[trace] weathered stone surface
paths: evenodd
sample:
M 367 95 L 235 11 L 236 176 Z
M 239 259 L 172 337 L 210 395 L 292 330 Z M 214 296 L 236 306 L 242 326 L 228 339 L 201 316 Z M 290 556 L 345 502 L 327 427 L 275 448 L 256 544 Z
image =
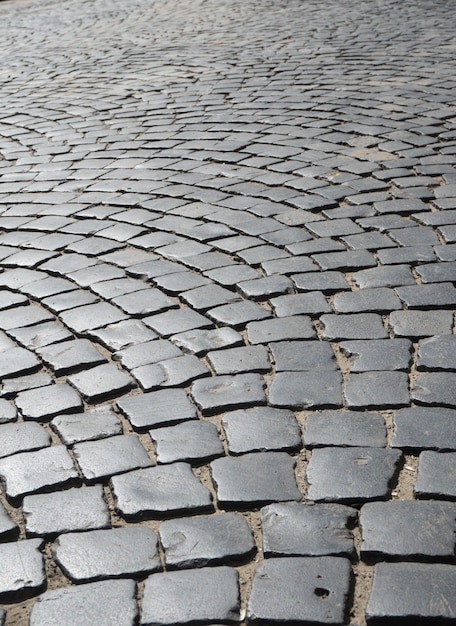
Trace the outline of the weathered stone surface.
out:
M 387 332 L 383 325 L 382 320 L 380 315 L 372 313 L 358 313 L 360 314 L 338 315 L 321 315 L 320 320 L 324 327 L 323 338 L 329 341 L 334 341 L 348 339 L 383 339 L 388 337 Z
M 268 559 L 257 567 L 247 610 L 248 619 L 253 622 L 274 623 L 283 621 L 294 623 L 340 624 L 344 622 L 351 576 L 351 570 L 349 560 L 338 557 L 316 557 L 312 558 L 299 557 L 295 558 L 284 558 Z
M 342 396 L 341 392 L 342 378 L 340 372 L 322 371 L 308 371 L 304 372 L 283 372 L 276 374 L 269 390 L 269 398 L 271 405 L 279 407 L 287 407 L 296 409 L 336 407 L 342 406 Z
M 262 377 L 258 374 L 239 374 L 234 376 L 224 375 L 195 381 L 192 385 L 191 393 L 195 402 L 204 414 L 208 414 L 238 406 L 250 406 L 256 404 L 262 404 L 265 402 L 264 383 Z
M 172 463 L 176 461 L 182 461 L 193 462 L 200 464 L 207 460 L 211 459 L 224 455 L 224 449 L 218 434 L 217 428 L 213 423 L 193 420 L 176 425 L 163 428 L 158 428 L 150 431 L 150 435 L 156 445 L 157 463 Z
M 456 370 L 456 335 L 444 335 L 442 336 L 436 336 L 421 340 L 418 345 L 417 370 L 452 370 Z
M 213 624 L 217 622 L 230 623 L 239 621 L 240 604 L 237 572 L 233 569 L 228 567 L 216 567 L 155 574 L 146 579 L 144 591 L 141 626 L 171 626 L 181 624 L 204 623 Z
M 68 341 L 39 348 L 37 352 L 46 364 L 51 367 L 56 376 L 60 376 L 72 372 L 106 362 L 106 358 L 97 350 L 89 340 L 83 339 L 77 339 L 72 341 Z
M 0 377 L 3 379 L 35 372 L 41 368 L 41 363 L 33 353 L 23 348 L 17 347 L 13 347 L 1 352 L 0 367 Z
M 354 543 L 353 534 L 350 530 L 358 513 L 355 509 L 340 504 L 302 504 L 293 502 L 272 504 L 261 509 L 261 519 L 263 535 L 263 550 L 266 557 L 289 556 L 316 556 L 327 555 L 350 556 L 354 551 Z
M 57 416 L 51 421 L 50 426 L 60 437 L 65 444 L 70 445 L 82 441 L 97 439 L 122 434 L 122 425 L 118 417 L 115 415 L 110 406 L 102 406 L 91 409 L 83 413 Z
M 389 317 L 390 324 L 395 336 L 417 338 L 439 335 L 448 335 L 452 334 L 453 315 L 450 311 L 441 310 L 435 311 L 405 310 L 407 311 L 393 311 Z
M 200 356 L 211 350 L 215 350 L 227 347 L 234 347 L 244 345 L 242 335 L 233 329 L 226 327 L 206 330 L 197 329 L 177 334 L 171 337 L 172 342 L 177 346 L 181 348 L 185 351 Z
M 12 423 L 0 425 L 0 458 L 6 457 L 12 454 L 44 448 L 50 445 L 51 441 L 50 436 L 42 426 L 36 423 Z
M 330 345 L 324 342 L 312 341 L 301 342 L 295 341 L 288 341 L 284 342 L 275 342 L 270 344 L 270 348 L 275 366 L 276 372 L 289 371 L 313 371 L 318 370 L 327 371 L 336 370 L 337 366 L 334 353 Z
M 44 589 L 46 579 L 44 567 L 44 560 L 41 550 L 43 546 L 41 539 L 30 539 L 12 543 L 4 543 L 0 544 L 0 600 L 4 601 L 37 594 Z
M 411 396 L 414 401 L 419 404 L 435 406 L 441 406 L 456 407 L 456 373 L 452 372 L 434 372 L 430 373 L 423 373 L 418 375 L 411 390 Z
M 383 417 L 378 413 L 347 411 L 326 411 L 312 413 L 307 417 L 304 435 L 304 442 L 308 447 L 336 446 L 379 447 L 386 447 L 386 429 Z
M 197 418 L 195 407 L 193 406 L 184 390 L 178 389 L 172 389 L 152 392 L 133 396 L 117 401 L 117 405 L 119 409 L 128 419 L 135 429 L 140 430 L 165 425 L 170 425 L 183 421 Z
M 58 383 L 53 385 L 22 391 L 16 397 L 15 402 L 25 419 L 35 419 L 40 420 L 52 418 L 53 416 L 64 413 L 73 413 L 82 410 L 82 400 L 78 393 L 71 387 L 64 383 Z
M 30 620 L 30 626 L 61 626 L 63 622 L 67 626 L 91 626 L 95 623 L 99 626 L 133 626 L 136 622 L 138 615 L 135 584 L 133 580 L 108 580 L 51 590 L 39 596 L 32 609 Z
M 389 339 L 387 340 L 357 340 L 340 342 L 339 346 L 343 354 L 348 357 L 351 365 L 350 371 L 353 372 L 408 370 L 411 358 L 412 344 L 408 339 Z
M 352 408 L 392 408 L 406 406 L 410 403 L 410 397 L 408 387 L 409 382 L 408 375 L 404 372 L 386 371 L 375 371 L 373 372 L 355 373 L 348 376 L 344 391 L 347 407 Z
M 124 393 L 134 386 L 134 380 L 127 373 L 122 371 L 115 365 L 111 363 L 107 363 L 73 375 L 68 378 L 68 382 L 79 391 L 82 396 L 87 402 L 92 403 L 107 397 L 111 397 L 120 395 Z
M 310 339 L 314 338 L 316 334 L 310 317 L 297 315 L 288 317 L 275 318 L 247 324 L 246 330 L 250 344 L 261 344 L 268 343 L 272 341 Z
M 394 428 L 391 446 L 396 448 L 409 449 L 423 449 L 456 450 L 456 433 L 455 429 L 456 419 L 456 411 L 452 409 L 431 407 L 411 407 L 395 412 L 393 418 Z
M 451 500 L 456 500 L 456 454 L 452 452 L 448 453 L 444 453 L 429 451 L 425 451 L 420 454 L 419 459 L 418 475 L 414 490 L 416 497 L 421 498 L 439 498 Z

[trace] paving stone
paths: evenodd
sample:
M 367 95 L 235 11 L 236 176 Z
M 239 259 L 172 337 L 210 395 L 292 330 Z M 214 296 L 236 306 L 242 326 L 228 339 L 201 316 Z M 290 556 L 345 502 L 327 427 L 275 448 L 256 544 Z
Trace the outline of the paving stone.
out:
M 53 315 L 48 312 L 43 308 L 37 305 L 32 304 L 28 306 L 23 306 L 10 310 L 0 311 L 0 328 L 7 331 L 9 330 L 33 326 L 40 323 L 54 319 Z
M 205 276 L 216 282 L 228 287 L 238 284 L 239 282 L 257 279 L 260 275 L 256 269 L 245 264 L 236 264 L 223 267 L 218 267 L 211 269 L 205 271 Z
M 192 289 L 181 294 L 181 298 L 193 308 L 199 311 L 206 311 L 211 308 L 221 305 L 229 304 L 233 302 L 240 301 L 241 297 L 237 294 L 216 284 L 209 284 Z
M 125 348 L 117 352 L 112 356 L 116 360 L 120 360 L 123 366 L 129 370 L 153 363 L 157 363 L 175 357 L 182 356 L 182 351 L 170 341 L 157 339 L 152 341 L 136 344 Z
M 416 285 L 415 280 L 409 267 L 405 265 L 396 265 L 392 266 L 374 267 L 356 272 L 352 277 L 359 289 L 389 287 L 395 287 L 405 285 Z
M 342 396 L 341 392 L 342 378 L 340 372 L 324 371 L 309 371 L 307 372 L 283 372 L 276 374 L 269 390 L 269 398 L 271 405 L 279 407 L 286 407 L 299 410 L 308 409 L 338 407 L 342 406 Z
M 160 570 L 161 566 L 157 548 L 157 537 L 151 529 L 143 526 L 136 526 L 63 534 L 56 540 L 53 552 L 55 559 L 67 577 L 74 581 L 80 582 L 119 577 L 140 576 Z
M 284 452 L 254 452 L 237 457 L 227 457 L 214 460 L 210 465 L 212 477 L 216 488 L 218 503 L 222 508 L 244 507 L 278 501 L 298 500 L 302 497 L 297 487 L 293 470 L 295 462 L 293 458 Z
M 97 485 L 92 487 L 82 488 L 74 488 L 53 493 L 32 495 L 24 497 L 23 508 L 27 537 L 55 535 L 73 531 L 82 531 L 110 527 L 110 517 L 107 505 L 103 498 L 103 491 L 102 486 Z
M 115 499 L 116 508 L 125 519 L 141 517 L 157 518 L 179 514 L 188 514 L 209 511 L 213 509 L 211 494 L 191 471 L 191 465 L 184 463 L 174 463 L 174 464 L 152 467 L 122 474 L 111 478 L 110 483 Z
M 316 341 L 286 341 L 282 342 L 274 342 L 270 344 L 270 348 L 275 366 L 275 372 L 294 371 L 306 371 L 308 372 L 318 370 L 329 371 L 338 369 L 334 353 L 330 345 L 327 343 Z
M 192 384 L 191 393 L 194 400 L 204 414 L 210 414 L 222 410 L 226 410 L 233 407 L 247 407 L 256 404 L 264 404 L 266 400 L 264 389 L 264 382 L 262 377 L 258 374 L 239 374 L 233 376 L 227 375 L 198 380 Z
M 19 527 L 15 524 L 8 514 L 4 507 L 0 502 L 0 542 L 16 539 L 20 531 Z
M 177 334 L 171 337 L 171 341 L 186 352 L 190 352 L 198 356 L 202 356 L 209 351 L 229 347 L 235 347 L 244 345 L 244 341 L 242 335 L 238 332 L 228 327 L 224 327 L 207 330 L 203 330 L 197 329 Z
M 44 559 L 41 551 L 43 542 L 39 539 L 29 539 L 11 543 L 0 543 L 0 600 L 5 601 L 18 600 L 22 597 L 29 597 L 37 594 L 44 590 L 46 579 L 44 565 Z
M 147 317 L 143 319 L 144 323 L 155 331 L 160 335 L 164 337 L 168 337 L 175 334 L 199 328 L 208 328 L 212 326 L 212 322 L 202 315 L 190 309 L 186 309 L 182 308 Z
M 382 265 L 398 265 L 409 263 L 414 265 L 435 260 L 435 252 L 431 246 L 410 246 L 410 247 L 383 249 L 378 251 L 377 254 L 379 260 Z
M 238 575 L 235 569 L 224 567 L 207 568 L 154 574 L 146 579 L 142 607 L 141 626 L 168 626 L 198 623 L 213 624 L 217 622 L 230 623 L 239 621 L 240 606 L 238 582 Z M 199 602 L 194 602 L 197 597 Z
M 309 447 L 332 446 L 382 447 L 386 446 L 386 430 L 383 417 L 378 413 L 347 411 L 327 411 L 312 413 L 307 417 L 304 438 L 305 445 Z
M 132 626 L 137 622 L 138 614 L 135 583 L 131 580 L 108 580 L 74 586 L 65 587 L 47 591 L 39 597 L 33 606 L 30 618 L 30 626 L 61 626 L 63 619 L 66 626 L 91 626 L 95 621 L 98 626 Z
M 242 347 L 208 352 L 207 356 L 209 363 L 217 375 L 222 374 L 235 374 L 245 372 L 268 372 L 271 368 L 266 348 L 262 346 L 246 346 Z
M 267 261 L 264 261 L 261 266 L 267 276 L 280 274 L 281 275 L 286 275 L 304 272 L 308 272 L 314 274 L 317 267 L 311 259 L 304 255 L 302 256 L 296 256 L 292 257 Z
M 51 367 L 52 371 L 59 376 L 95 365 L 106 362 L 106 358 L 97 350 L 89 340 L 83 339 L 76 339 L 72 341 L 67 341 L 38 348 L 37 352 L 46 364 Z
M 309 293 L 303 293 L 281 296 L 271 299 L 271 305 L 273 306 L 275 313 L 278 317 L 285 317 L 303 314 L 317 315 L 323 313 L 331 312 L 332 310 L 324 295 L 320 292 L 313 292 Z
M 41 323 L 23 328 L 9 330 L 9 334 L 17 341 L 27 348 L 33 350 L 54 343 L 67 340 L 72 338 L 72 334 L 60 324 L 54 321 Z
M 369 341 L 359 340 L 341 342 L 339 345 L 341 352 L 349 359 L 351 372 L 381 371 L 398 370 L 408 370 L 411 359 L 412 343 L 406 339 L 394 339 L 392 340 L 373 340 Z
M 203 516 L 177 519 L 165 521 L 160 525 L 159 533 L 161 543 L 165 552 L 165 563 L 167 570 L 219 565 L 228 561 L 241 563 L 255 552 L 255 546 L 252 534 L 244 517 L 237 513 L 222 513 L 217 515 Z
M 261 509 L 261 522 L 263 534 L 263 549 L 265 557 L 302 556 L 320 556 L 324 555 L 343 556 L 352 556 L 354 552 L 354 538 L 351 530 L 357 517 L 357 510 L 346 506 L 337 504 L 302 504 L 294 502 L 272 504 Z
M 418 375 L 411 390 L 411 397 L 416 403 L 421 404 L 435 406 L 441 406 L 456 407 L 456 373 L 440 372 L 433 372 L 429 373 L 423 373 Z
M 19 392 L 15 400 L 16 405 L 22 414 L 26 419 L 30 419 L 45 420 L 59 414 L 77 412 L 82 410 L 82 402 L 80 397 L 74 389 L 65 383 L 57 383 L 55 384 Z
M 3 424 L 15 421 L 17 417 L 17 413 L 16 409 L 8 400 L 0 398 L 0 424 Z M 2 390 L 3 392 L 4 386 Z
M 440 498 L 446 500 L 456 500 L 456 453 L 444 453 L 429 451 L 423 451 L 419 457 L 418 475 L 414 490 L 416 498 Z
M 141 316 L 159 312 L 178 307 L 178 303 L 167 296 L 158 289 L 150 288 L 123 295 L 113 298 L 112 302 L 120 308 L 121 310 L 130 315 Z
M 456 370 L 456 336 L 452 335 L 444 335 L 427 338 L 419 341 L 418 347 L 417 370 Z
M 271 317 L 271 313 L 255 302 L 245 301 L 235 303 L 221 306 L 209 310 L 207 314 L 211 319 L 218 323 L 236 328 L 243 328 L 248 322 L 257 321 Z
M 351 251 L 330 252 L 312 255 L 313 260 L 319 265 L 322 270 L 335 270 L 354 271 L 363 268 L 375 268 L 376 264 L 374 256 L 366 250 L 355 250 Z M 371 285 L 374 286 L 383 286 L 381 285 Z
M 75 290 L 61 294 L 59 294 L 45 298 L 41 302 L 43 305 L 57 315 L 63 311 L 81 306 L 98 303 L 99 299 L 95 295 L 82 289 L 75 289 Z
M 124 393 L 134 386 L 134 380 L 126 373 L 119 370 L 116 365 L 110 363 L 99 365 L 88 370 L 71 375 L 67 380 L 72 386 L 76 388 L 85 400 L 90 403 L 98 401 L 103 398 L 120 395 Z
M 454 621 L 456 614 L 456 601 L 453 591 L 456 579 L 456 570 L 453 565 L 421 563 L 378 563 L 374 569 L 373 585 L 366 610 L 367 623 L 370 625 L 419 623 L 428 624 L 449 621 Z M 407 593 L 404 593 L 404 580 L 408 580 Z
M 188 421 L 174 426 L 155 429 L 150 431 L 150 435 L 156 446 L 157 463 L 171 463 L 178 461 L 196 462 L 201 465 L 204 461 L 224 455 L 224 450 L 215 425 L 209 422 L 197 421 Z
M 28 298 L 22 294 L 9 291 L 1 288 L 0 293 L 0 310 L 13 308 L 17 306 L 28 305 Z
M 155 427 L 175 424 L 183 421 L 197 418 L 196 411 L 183 389 L 170 389 L 166 390 L 155 391 L 128 397 L 117 401 L 117 405 L 122 414 L 125 415 L 135 429 L 140 430 Z
M 241 409 L 226 413 L 222 418 L 222 423 L 227 439 L 229 452 L 234 455 L 249 452 L 275 450 L 298 450 L 301 446 L 301 435 L 298 423 L 291 411 L 266 407 L 255 407 L 248 409 Z
M 351 289 L 342 272 L 334 271 L 327 271 L 323 272 L 311 272 L 304 274 L 293 274 L 292 279 L 299 291 L 320 291 L 326 294 Z
M 272 275 L 262 278 L 258 278 L 253 280 L 238 282 L 238 289 L 243 296 L 255 300 L 266 300 L 272 297 L 293 292 L 293 284 L 290 279 L 285 276 Z
M 23 422 L 19 423 L 14 423 L 4 424 L 0 426 L 0 459 L 16 453 L 44 448 L 50 445 L 51 441 L 50 437 L 46 430 L 40 425 L 36 423 L 30 423 Z
M 196 379 L 208 376 L 210 375 L 210 371 L 205 364 L 201 362 L 198 358 L 192 355 L 185 355 L 174 358 L 165 360 L 157 364 L 145 365 L 132 370 L 132 374 L 138 381 L 145 391 L 162 387 L 171 387 L 185 385 Z
M 73 452 L 83 475 L 87 482 L 96 482 L 116 474 L 150 466 L 152 462 L 136 435 L 132 434 L 109 437 L 100 440 L 80 442 L 74 445 Z
M 390 484 L 396 474 L 401 456 L 400 450 L 359 447 L 340 448 L 332 447 L 330 448 L 318 448 L 313 450 L 311 459 L 307 467 L 308 495 L 309 500 L 343 502 L 352 503 L 382 499 L 387 499 L 390 493 Z
M 393 331 L 396 336 L 415 337 L 419 338 L 423 337 L 439 335 L 451 335 L 452 331 L 453 317 L 452 312 L 443 310 L 429 311 L 408 310 L 406 311 L 395 311 L 390 314 L 389 319 Z
M 393 501 L 389 502 L 373 502 L 363 505 L 360 514 L 360 523 L 362 535 L 361 554 L 365 556 L 372 556 L 384 558 L 399 557 L 403 559 L 431 558 L 436 559 L 445 559 L 453 556 L 455 545 L 455 523 L 456 503 L 432 501 Z
M 373 313 L 360 313 L 358 314 L 321 315 L 320 320 L 324 327 L 323 334 L 324 340 L 333 341 L 348 339 L 384 339 L 388 338 L 388 334 L 383 325 L 381 316 Z
M 450 282 L 454 281 L 454 278 L 456 270 L 456 262 L 443 262 L 439 263 L 435 263 L 425 264 L 418 267 L 417 271 L 423 283 L 429 283 Z
M 20 377 L 12 379 L 6 379 L 3 384 L 1 390 L 2 395 L 9 398 L 24 390 L 34 389 L 38 387 L 43 387 L 52 383 L 52 379 L 49 374 L 43 372 L 39 373 Z M 16 418 L 16 411 L 12 412 L 11 409 L 12 405 L 8 402 L 5 399 L 0 406 L 3 407 L 3 418 L 0 418 L 7 421 L 11 421 Z
M 50 424 L 51 428 L 57 433 L 66 445 L 70 445 L 82 441 L 100 439 L 122 433 L 122 425 L 119 419 L 109 406 L 101 406 L 81 413 L 69 415 L 59 415 L 52 420 Z
M 248 619 L 253 623 L 273 623 L 277 622 L 311 624 L 342 624 L 345 620 L 351 576 L 351 570 L 349 560 L 338 557 L 297 557 L 268 559 L 259 565 L 256 570 L 247 611 Z
M 0 378 L 3 379 L 34 372 L 41 368 L 41 363 L 33 353 L 21 347 L 13 347 L 6 350 L 1 353 L 0 370 Z
M 131 345 L 147 342 L 157 338 L 157 334 L 146 326 L 141 320 L 129 319 L 117 323 L 109 325 L 104 328 L 91 331 L 90 335 L 94 337 L 103 345 L 112 350 L 119 350 Z
M 348 292 L 336 294 L 333 301 L 336 312 L 343 313 L 360 313 L 364 311 L 369 312 L 386 312 L 401 309 L 401 302 L 391 289 L 384 288 L 379 288 L 375 289 L 363 289 L 356 292 Z
M 90 330 L 96 329 L 126 319 L 127 315 L 117 307 L 105 302 L 78 307 L 61 313 L 61 318 L 64 324 L 68 326 L 72 331 L 78 334 L 82 334 Z
M 386 371 L 370 371 L 368 372 L 349 374 L 345 387 L 344 393 L 347 407 L 354 408 L 393 408 L 407 406 L 410 402 L 408 374 L 404 372 Z
M 443 282 L 435 284 L 423 284 L 405 287 L 396 288 L 396 292 L 401 300 L 407 305 L 408 309 L 418 309 L 423 308 L 427 309 L 454 308 L 456 305 L 456 289 L 452 283 Z
M 26 495 L 57 486 L 65 486 L 75 482 L 79 478 L 72 459 L 64 445 L 54 445 L 40 450 L 20 453 L 0 459 L 0 477 L 4 484 L 7 497 L 13 501 Z
M 394 430 L 391 444 L 392 448 L 415 449 L 456 450 L 456 438 L 454 426 L 456 417 L 456 411 L 448 408 L 412 407 L 395 412 L 393 416 Z

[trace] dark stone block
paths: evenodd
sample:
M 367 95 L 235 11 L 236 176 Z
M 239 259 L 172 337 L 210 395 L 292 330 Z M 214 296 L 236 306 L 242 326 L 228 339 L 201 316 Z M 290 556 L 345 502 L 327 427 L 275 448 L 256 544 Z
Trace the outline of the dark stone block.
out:
M 395 311 L 390 314 L 389 319 L 393 331 L 396 336 L 413 337 L 421 338 L 421 337 L 452 334 L 453 316 L 452 312 L 443 310 L 429 311 L 408 310 L 404 311 Z
M 91 331 L 90 335 L 94 337 L 104 346 L 112 350 L 120 350 L 128 346 L 148 342 L 157 338 L 157 334 L 146 326 L 142 321 L 133 319 L 119 322 L 115 324 L 109 325 L 103 328 Z
M 345 621 L 351 578 L 351 569 L 349 560 L 338 557 L 297 557 L 268 559 L 259 565 L 256 570 L 247 611 L 248 619 L 253 623 L 271 624 L 276 623 L 311 624 L 341 624 Z
M 199 311 L 206 311 L 211 308 L 242 300 L 240 296 L 234 292 L 215 284 L 209 284 L 186 291 L 181 294 L 181 298 L 193 308 Z
M 302 504 L 294 503 L 286 503 L 272 504 L 261 509 L 261 517 L 263 536 L 263 549 L 265 557 L 286 556 L 318 556 L 327 555 L 350 556 L 354 553 L 354 543 L 353 534 L 350 529 L 353 525 L 357 515 L 357 510 L 346 506 L 337 504 Z
M 146 365 L 133 369 L 131 372 L 138 381 L 144 390 L 157 389 L 161 387 L 171 387 L 185 385 L 194 380 L 200 378 L 210 375 L 210 369 L 194 355 L 184 355 L 173 358 L 164 360 L 159 363 Z
M 117 405 L 119 409 L 127 418 L 135 429 L 139 430 L 168 424 L 170 425 L 183 421 L 197 418 L 196 411 L 183 389 L 170 389 L 151 392 L 133 396 L 117 401 Z
M 421 278 L 423 283 L 453 282 L 456 274 L 456 262 L 447 262 L 433 263 L 422 265 L 417 268 L 417 272 Z
M 418 404 L 434 406 L 441 406 L 456 407 L 456 373 L 440 372 L 434 372 L 430 373 L 423 373 L 418 375 L 412 388 L 411 393 L 412 399 Z
M 174 626 L 186 624 L 201 624 L 230 623 L 239 621 L 240 603 L 239 599 L 238 576 L 236 570 L 228 567 L 215 567 L 154 574 L 146 579 L 143 598 L 141 626 Z
M 122 425 L 119 419 L 109 406 L 101 406 L 82 413 L 70 415 L 60 415 L 56 417 L 51 421 L 50 426 L 60 437 L 67 446 L 81 441 L 100 439 L 122 433 Z
M 456 370 L 456 335 L 445 335 L 432 337 L 420 341 L 418 347 L 417 370 Z
M 241 301 L 241 302 L 225 305 L 209 310 L 207 315 L 217 323 L 224 325 L 231 326 L 235 328 L 243 328 L 249 322 L 256 321 L 271 317 L 271 313 L 259 304 L 249 301 Z
M 383 417 L 378 413 L 347 411 L 327 411 L 312 413 L 307 417 L 304 438 L 305 445 L 311 447 L 334 446 L 377 447 L 386 447 L 386 429 Z
M 101 302 L 94 304 L 78 307 L 61 313 L 61 319 L 65 325 L 69 327 L 74 332 L 78 334 L 86 333 L 87 331 L 97 329 L 126 319 L 127 315 L 117 307 L 105 302 Z
M 207 357 L 211 366 L 216 374 L 235 374 L 245 372 L 268 372 L 271 368 L 266 348 L 260 345 L 258 346 L 248 346 L 208 352 Z
M 225 508 L 231 508 L 237 506 L 256 505 L 276 501 L 299 500 L 302 496 L 297 487 L 294 475 L 294 458 L 283 452 L 259 452 L 246 454 L 238 457 L 227 457 L 215 460 L 210 465 L 212 475 L 216 488 L 219 505 Z
M 412 356 L 411 354 L 412 346 L 411 342 L 406 339 L 390 339 L 386 340 L 359 340 L 347 341 L 340 343 L 339 347 L 343 354 L 348 358 L 351 365 L 350 372 L 386 371 L 403 370 L 408 370 Z
M 325 371 L 310 371 L 306 372 L 282 372 L 275 375 L 269 390 L 269 400 L 273 406 L 293 408 L 298 410 L 307 409 L 338 407 L 342 406 L 342 377 L 339 372 Z
M 43 545 L 41 539 L 31 539 L 10 543 L 4 543 L 0 544 L 0 601 L 9 601 L 13 600 L 17 602 L 20 598 L 39 594 L 44 588 L 46 579 L 44 565 L 44 560 L 41 550 Z
M 390 408 L 406 406 L 410 403 L 410 399 L 408 385 L 408 374 L 404 372 L 386 371 L 374 371 L 361 373 L 349 374 L 345 387 L 344 395 L 345 395 L 347 407 L 356 408 Z
M 407 285 L 415 285 L 415 281 L 410 268 L 406 265 L 397 265 L 391 266 L 374 267 L 356 272 L 352 278 L 361 289 L 369 288 L 392 287 Z
M 60 376 L 106 362 L 106 358 L 102 355 L 90 341 L 86 339 L 76 339 L 72 341 L 67 341 L 38 348 L 37 352 L 43 360 L 52 370 L 56 376 Z
M 243 407 L 265 403 L 264 380 L 259 374 L 239 374 L 232 376 L 219 376 L 195 381 L 192 385 L 191 393 L 195 402 L 204 414 L 208 414 L 238 406 Z
M 423 308 L 428 309 L 456 307 L 456 289 L 451 282 L 442 282 L 434 284 L 423 284 L 401 287 L 396 288 L 396 292 L 402 301 L 406 304 L 409 309 Z
M 103 530 L 94 530 L 81 533 L 69 533 L 60 535 L 56 541 L 53 550 L 54 558 L 68 578 L 73 581 L 82 582 L 118 577 L 141 576 L 161 569 L 157 546 L 157 537 L 151 529 L 143 526 L 125 527 Z
M 207 460 L 211 459 L 224 455 L 224 449 L 218 434 L 216 426 L 209 422 L 197 421 L 193 421 L 184 422 L 175 426 L 151 430 L 150 435 L 156 445 L 157 463 L 170 463 L 178 461 L 196 462 L 200 464 Z
M 207 330 L 201 330 L 197 329 L 178 334 L 171 337 L 172 342 L 181 348 L 186 352 L 191 352 L 198 356 L 203 356 L 207 351 L 228 347 L 244 346 L 244 341 L 242 335 L 233 329 L 225 327 Z
M 327 271 L 323 272 L 311 272 L 303 274 L 296 274 L 292 275 L 292 279 L 295 284 L 298 291 L 320 291 L 327 294 L 351 289 L 342 272 L 334 271 Z
M 323 336 L 324 340 L 333 341 L 348 339 L 383 339 L 388 338 L 388 334 L 383 325 L 382 319 L 380 315 L 372 313 L 358 313 L 360 314 L 337 315 L 322 315 L 320 321 L 324 327 Z
M 311 459 L 307 467 L 307 480 L 309 484 L 308 495 L 309 500 L 324 501 L 337 501 L 351 503 L 387 498 L 390 492 L 390 484 L 396 473 L 401 456 L 401 452 L 397 450 L 374 448 L 337 448 L 331 447 L 313 450 Z
M 226 562 L 242 562 L 255 552 L 255 545 L 252 534 L 244 517 L 237 513 L 222 513 L 217 515 L 193 517 L 170 520 L 162 522 L 159 530 L 160 540 L 165 552 L 165 563 L 168 570 L 199 567 L 203 567 L 207 565 L 216 565 Z
M 247 281 L 238 282 L 238 289 L 243 296 L 254 300 L 266 300 L 279 295 L 286 294 L 293 292 L 293 284 L 291 280 L 285 276 L 275 275 L 265 277 Z
M 373 254 L 365 250 L 354 250 L 352 251 L 331 252 L 320 254 L 314 254 L 312 257 L 317 264 L 324 270 L 356 271 L 362 268 L 375 268 L 376 262 Z
M 11 540 L 16 538 L 19 534 L 20 530 L 18 526 L 11 519 L 3 505 L 0 503 L 0 542 Z
M 334 353 L 330 345 L 327 343 L 316 341 L 286 341 L 269 344 L 275 366 L 275 372 L 292 371 L 316 371 L 314 370 L 328 371 L 337 370 L 337 365 Z
M 394 417 L 394 430 L 391 444 L 392 448 L 415 449 L 427 449 L 456 450 L 456 411 L 448 408 L 414 407 L 395 412 Z
M 415 486 L 414 492 L 417 498 L 438 498 L 452 500 L 456 500 L 456 454 L 451 452 L 449 453 L 442 453 L 430 451 L 421 452 L 419 459 L 418 476 Z
M 139 517 L 157 518 L 184 513 L 188 514 L 212 510 L 212 501 L 210 491 L 206 489 L 193 473 L 189 464 L 181 463 L 174 464 L 138 470 L 113 477 L 110 482 L 110 486 L 113 491 L 117 509 L 123 517 L 127 519 Z
M 310 317 L 296 315 L 296 316 L 276 318 L 255 322 L 248 323 L 246 330 L 250 344 L 259 344 L 268 343 L 272 341 L 307 339 L 311 339 L 317 336 Z
M 391 289 L 385 288 L 378 288 L 376 289 L 364 289 L 354 292 L 348 292 L 336 294 L 334 298 L 334 307 L 337 312 L 342 313 L 380 312 L 387 312 L 401 308 L 401 302 Z
M 311 292 L 309 293 L 303 293 L 280 296 L 271 300 L 271 304 L 273 307 L 277 317 L 285 317 L 304 314 L 315 315 L 323 313 L 331 312 L 332 310 L 325 297 L 322 292 Z
M 212 326 L 212 322 L 199 313 L 190 309 L 182 308 L 143 318 L 144 323 L 155 331 L 160 335 L 164 337 L 168 337 L 175 334 L 199 328 L 208 328 Z
M 143 316 L 164 311 L 178 307 L 178 303 L 174 300 L 167 296 L 158 289 L 149 288 L 116 297 L 111 301 L 127 314 L 135 316 Z
M 143 366 L 180 356 L 184 353 L 170 341 L 159 339 L 130 346 L 115 353 L 112 358 L 120 361 L 124 367 L 130 370 Z

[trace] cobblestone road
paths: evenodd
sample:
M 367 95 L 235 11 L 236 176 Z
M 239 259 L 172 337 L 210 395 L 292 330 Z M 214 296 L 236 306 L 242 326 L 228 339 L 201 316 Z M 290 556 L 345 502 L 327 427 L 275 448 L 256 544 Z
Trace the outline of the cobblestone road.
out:
M 200 624 L 456 624 L 455 519 L 456 515 L 456 339 L 454 333 L 456 262 L 456 25 L 451 2 L 368 0 L 8 0 L 0 4 L 0 379 L 0 625 L 110 626 Z

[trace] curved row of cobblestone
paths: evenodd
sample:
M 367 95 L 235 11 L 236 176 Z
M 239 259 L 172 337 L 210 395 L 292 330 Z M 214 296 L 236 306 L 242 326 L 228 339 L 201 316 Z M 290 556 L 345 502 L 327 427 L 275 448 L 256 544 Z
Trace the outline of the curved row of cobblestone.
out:
M 221 624 L 417 624 L 455 621 L 456 350 L 454 310 L 456 302 L 456 146 L 453 26 L 447 2 L 403 4 L 380 0 L 260 2 L 107 0 L 9 0 L 1 4 L 0 235 L 0 624 L 39 626 Z

